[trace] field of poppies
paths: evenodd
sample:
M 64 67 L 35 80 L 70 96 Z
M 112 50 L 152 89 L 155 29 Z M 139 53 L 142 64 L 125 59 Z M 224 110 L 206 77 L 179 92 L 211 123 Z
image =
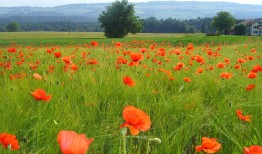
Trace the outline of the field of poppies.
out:
M 82 39 L 77 43 L 62 42 L 45 44 L 46 40 L 42 38 L 23 42 L 23 39 L 9 38 L 8 42 L 0 45 L 0 141 L 0 153 L 11 153 L 34 154 L 48 153 L 79 154 L 89 153 L 98 154 L 102 153 L 111 154 L 117 153 L 130 154 L 168 154 L 179 153 L 189 154 L 201 152 L 231 154 L 231 153 L 262 154 L 262 99 L 261 95 L 262 85 L 262 40 L 257 37 L 234 37 L 238 42 L 228 36 L 212 37 L 189 36 L 178 38 L 157 38 L 153 37 L 143 38 L 131 37 L 127 39 Z M 55 38 L 55 42 L 60 40 Z

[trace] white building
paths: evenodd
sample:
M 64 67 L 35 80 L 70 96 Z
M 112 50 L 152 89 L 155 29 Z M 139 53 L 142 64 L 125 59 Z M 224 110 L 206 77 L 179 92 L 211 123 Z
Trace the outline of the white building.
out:
M 247 35 L 256 36 L 262 36 L 262 18 L 257 18 L 259 19 L 247 20 L 246 20 L 240 23 L 241 24 L 243 24 L 246 28 L 246 33 Z

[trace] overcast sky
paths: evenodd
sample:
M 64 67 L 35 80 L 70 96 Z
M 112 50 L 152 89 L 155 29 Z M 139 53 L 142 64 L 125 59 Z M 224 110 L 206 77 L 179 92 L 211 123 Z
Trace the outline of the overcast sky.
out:
M 0 7 L 5 7 L 24 6 L 35 6 L 46 7 L 50 7 L 60 5 L 70 4 L 81 3 L 93 3 L 112 2 L 115 0 L 0 0 Z M 258 4 L 262 5 L 262 0 L 175 0 L 178 1 L 214 1 L 219 1 L 234 2 L 244 4 Z M 147 0 L 129 0 L 129 2 L 145 2 L 149 0 Z M 152 0 L 155 1 L 167 1 L 165 0 Z

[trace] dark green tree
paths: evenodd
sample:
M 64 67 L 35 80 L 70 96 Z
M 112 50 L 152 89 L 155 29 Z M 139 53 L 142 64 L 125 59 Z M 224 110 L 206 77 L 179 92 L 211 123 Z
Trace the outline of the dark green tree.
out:
M 102 12 L 99 16 L 98 20 L 101 24 L 101 27 L 104 28 L 105 36 L 109 38 L 121 38 L 125 37 L 128 33 L 130 33 L 134 34 L 141 31 L 142 29 L 142 25 L 140 20 L 139 17 L 135 16 L 134 4 L 130 4 L 129 5 L 128 0 L 122 0 L 120 1 L 118 0 L 114 2 L 109 6 L 107 6 L 105 11 Z
M 218 30 L 218 34 L 219 33 L 230 30 L 232 26 L 233 27 L 235 25 L 235 21 L 233 16 L 228 12 L 223 11 L 219 11 L 221 12 L 218 12 L 216 16 L 213 19 L 213 26 Z
M 246 33 L 246 27 L 242 24 L 238 25 L 237 24 L 234 28 L 234 34 L 237 35 L 245 35 Z
M 10 32 L 15 32 L 19 30 L 19 24 L 15 22 L 12 22 L 8 24 L 7 27 L 7 31 Z

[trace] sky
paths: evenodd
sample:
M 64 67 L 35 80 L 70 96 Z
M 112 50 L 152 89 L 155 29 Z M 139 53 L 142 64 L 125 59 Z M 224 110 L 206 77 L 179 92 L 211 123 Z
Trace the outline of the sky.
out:
M 109 3 L 115 1 L 113 0 L 0 0 L 0 7 L 7 7 L 26 6 L 31 6 L 46 7 L 50 7 L 54 6 L 70 4 L 83 3 L 105 3 L 105 2 Z M 262 0 L 175 0 L 178 1 L 211 1 L 215 2 L 215 1 L 234 2 L 244 4 L 258 4 L 262 5 Z M 129 0 L 129 2 L 145 2 L 149 0 L 147 0 Z M 168 1 L 166 0 L 150 0 L 153 1 Z

